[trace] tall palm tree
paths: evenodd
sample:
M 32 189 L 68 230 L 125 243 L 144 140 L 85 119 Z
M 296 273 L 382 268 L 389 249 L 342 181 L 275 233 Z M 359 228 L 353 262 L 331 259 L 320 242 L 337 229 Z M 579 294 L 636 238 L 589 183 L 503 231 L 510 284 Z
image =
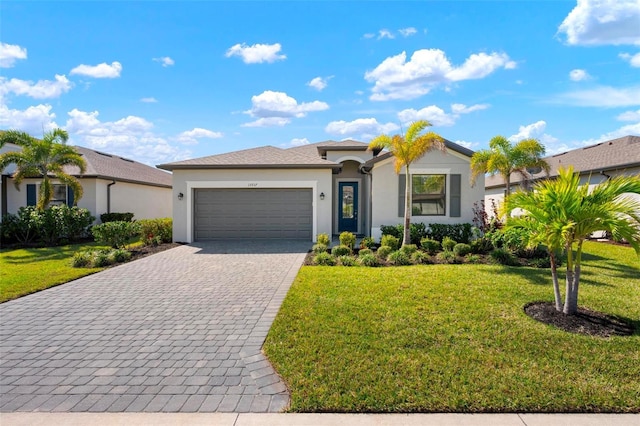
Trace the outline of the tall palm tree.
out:
M 506 215 L 518 208 L 523 211 L 521 216 L 508 218 L 506 227 L 521 227 L 530 231 L 530 244 L 542 243 L 547 245 L 551 253 L 558 249 L 563 249 L 567 256 L 565 301 L 563 307 L 558 282 L 555 257 L 551 256 L 556 309 L 570 315 L 577 313 L 583 242 L 596 231 L 609 231 L 615 239 L 626 239 L 639 255 L 640 253 L 640 199 L 630 194 L 640 195 L 640 176 L 619 176 L 603 182 L 590 189 L 588 183 L 580 185 L 580 176 L 570 168 L 560 170 L 557 179 L 549 179 L 536 184 L 532 192 L 517 191 L 505 200 L 503 211 Z
M 379 135 L 369 142 L 369 149 L 373 150 L 388 149 L 395 158 L 395 170 L 398 175 L 404 166 L 405 169 L 405 201 L 403 246 L 410 243 L 411 199 L 411 184 L 410 165 L 428 152 L 437 149 L 442 151 L 446 150 L 444 139 L 435 132 L 422 133 L 426 128 L 432 126 L 427 120 L 419 120 L 411 124 L 404 135 L 396 135 L 392 136 L 384 135 Z
M 532 168 L 540 168 L 549 174 L 549 165 L 542 157 L 545 153 L 545 148 L 537 139 L 524 139 L 513 145 L 504 136 L 495 136 L 489 141 L 489 150 L 480 150 L 475 152 L 471 159 L 471 183 L 474 184 L 479 175 L 487 173 L 493 174 L 500 173 L 503 177 L 506 183 L 506 196 L 510 194 L 511 173 L 516 173 L 520 174 L 526 182 L 531 176 L 527 169 Z
M 0 134 L 0 147 L 7 143 L 12 143 L 22 147 L 21 151 L 14 151 L 0 154 L 0 170 L 4 170 L 10 164 L 16 164 L 16 170 L 13 177 L 14 183 L 17 189 L 25 178 L 42 177 L 37 205 L 38 209 L 42 210 L 49 204 L 53 196 L 53 185 L 50 179 L 53 177 L 72 188 L 74 195 L 74 204 L 83 196 L 82 186 L 78 180 L 64 171 L 64 166 L 78 166 L 82 175 L 86 169 L 86 162 L 73 146 L 67 145 L 68 133 L 60 128 L 55 130 L 45 133 L 43 139 L 37 139 L 22 131 L 10 130 Z

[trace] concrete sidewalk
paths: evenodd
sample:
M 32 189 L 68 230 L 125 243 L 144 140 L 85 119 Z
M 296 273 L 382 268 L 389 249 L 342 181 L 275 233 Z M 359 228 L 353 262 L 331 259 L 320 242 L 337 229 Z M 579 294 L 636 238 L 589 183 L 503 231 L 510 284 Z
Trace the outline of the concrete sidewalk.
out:
M 4 426 L 70 426 L 93 425 L 109 426 L 113 425 L 124 426 L 140 426 L 144 425 L 165 426 L 292 426 L 389 426 L 393 425 L 422 426 L 612 426 L 640 426 L 640 414 L 288 414 L 220 413 L 189 413 L 110 413 L 0 413 L 0 423 Z

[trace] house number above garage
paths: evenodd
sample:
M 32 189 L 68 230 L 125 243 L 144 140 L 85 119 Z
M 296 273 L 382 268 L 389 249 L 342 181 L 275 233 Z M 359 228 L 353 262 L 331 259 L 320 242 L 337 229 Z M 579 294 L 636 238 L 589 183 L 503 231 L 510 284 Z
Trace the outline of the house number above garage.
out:
M 257 187 L 258 185 L 258 183 L 248 183 L 248 186 L 251 187 Z

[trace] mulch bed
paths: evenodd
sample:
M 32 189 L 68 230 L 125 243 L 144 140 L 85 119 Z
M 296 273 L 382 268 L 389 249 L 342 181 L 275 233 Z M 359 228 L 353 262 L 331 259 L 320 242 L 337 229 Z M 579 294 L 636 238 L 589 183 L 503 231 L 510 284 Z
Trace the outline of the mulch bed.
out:
M 183 245 L 179 243 L 165 243 L 160 245 L 152 246 L 141 246 L 131 250 L 130 251 L 132 255 L 130 261 L 136 260 L 150 255 L 164 251 L 170 249 Z
M 548 302 L 533 302 L 525 305 L 524 309 L 525 313 L 532 318 L 543 323 L 554 326 L 568 332 L 598 337 L 629 336 L 634 333 L 634 325 L 631 323 L 620 318 L 584 308 L 578 308 L 578 313 L 575 315 L 566 315 L 556 310 L 554 303 Z

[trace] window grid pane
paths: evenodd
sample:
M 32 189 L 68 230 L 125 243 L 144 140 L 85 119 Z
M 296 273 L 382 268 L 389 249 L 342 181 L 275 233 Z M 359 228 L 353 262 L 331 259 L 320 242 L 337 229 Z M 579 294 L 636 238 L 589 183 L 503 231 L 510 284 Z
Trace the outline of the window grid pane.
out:
M 446 175 L 412 175 L 412 215 L 419 216 L 441 216 L 445 215 L 446 197 Z

